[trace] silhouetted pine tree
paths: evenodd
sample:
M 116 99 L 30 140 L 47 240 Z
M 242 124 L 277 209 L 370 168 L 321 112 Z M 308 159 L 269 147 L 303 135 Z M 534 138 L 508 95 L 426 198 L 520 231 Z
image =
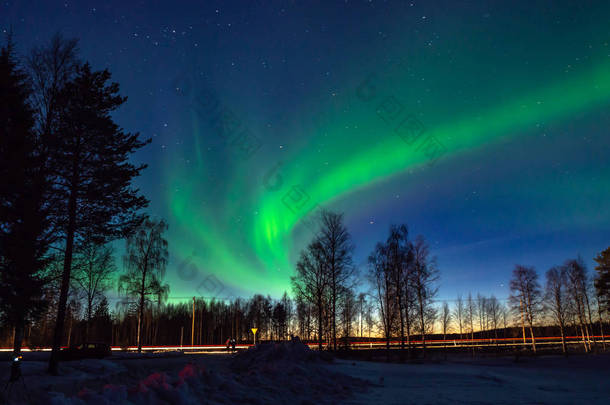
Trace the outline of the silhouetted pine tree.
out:
M 42 299 L 44 280 L 41 274 L 48 262 L 49 234 L 50 225 L 47 219 L 48 209 L 46 199 L 49 188 L 48 177 L 45 172 L 45 159 L 39 146 L 39 140 L 33 130 L 34 120 L 33 113 L 28 103 L 30 92 L 26 76 L 19 67 L 14 55 L 12 43 L 9 36 L 8 44 L 0 51 L 0 180 L 0 254 L 0 311 L 4 322 L 15 328 L 13 347 L 16 355 L 20 354 L 25 325 L 39 316 L 44 311 L 45 303 Z
M 110 114 L 125 102 L 126 98 L 120 96 L 118 83 L 109 83 L 111 75 L 107 70 L 93 72 L 88 63 L 78 67 L 74 78 L 68 82 L 58 94 L 57 105 L 58 116 L 55 135 L 50 146 L 56 177 L 56 192 L 63 202 L 56 217 L 65 239 L 65 252 L 57 319 L 53 342 L 53 350 L 49 365 L 49 373 L 57 373 L 58 354 L 63 338 L 64 320 L 70 280 L 74 242 L 86 235 L 102 242 L 126 235 L 139 221 L 137 211 L 146 206 L 148 202 L 131 183 L 147 165 L 134 165 L 129 161 L 130 155 L 151 141 L 141 141 L 138 134 L 125 133 L 113 120 Z
M 599 298 L 600 304 L 602 310 L 610 312 L 610 247 L 609 247 L 597 255 L 594 259 L 597 263 L 595 269 L 597 273 L 594 282 L 596 293 Z

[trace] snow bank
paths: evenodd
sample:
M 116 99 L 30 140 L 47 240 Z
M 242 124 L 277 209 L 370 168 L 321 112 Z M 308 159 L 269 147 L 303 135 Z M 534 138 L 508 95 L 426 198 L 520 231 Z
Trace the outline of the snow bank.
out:
M 363 380 L 334 372 L 323 366 L 329 361 L 320 354 L 311 350 L 296 339 L 292 342 L 263 344 L 235 356 L 228 369 L 217 372 L 192 364 L 188 364 L 174 376 L 158 372 L 149 375 L 135 384 L 127 385 L 106 385 L 98 392 L 84 389 L 74 396 L 69 396 L 59 393 L 52 393 L 47 404 L 52 405 L 66 404 L 71 405 L 170 405 L 218 404 L 237 403 L 262 404 L 270 403 L 299 404 L 328 404 L 341 402 L 355 393 L 366 390 L 367 383 Z
M 263 368 L 263 369 L 282 368 L 287 369 L 299 364 L 318 362 L 322 360 L 327 361 L 332 361 L 332 357 L 324 356 L 324 354 L 312 350 L 297 338 L 293 338 L 291 342 L 272 343 L 263 343 L 249 349 L 245 352 L 239 354 L 234 360 L 232 366 L 236 371 L 248 371 Z
M 363 380 L 331 371 L 324 365 L 333 360 L 324 353 L 312 351 L 297 338 L 289 342 L 262 344 L 236 356 L 231 365 L 233 370 L 246 378 L 257 390 L 266 401 L 276 401 L 280 398 L 282 403 L 337 403 L 355 393 L 365 391 L 368 383 Z M 274 393 L 278 393 L 282 393 L 279 397 L 273 397 Z

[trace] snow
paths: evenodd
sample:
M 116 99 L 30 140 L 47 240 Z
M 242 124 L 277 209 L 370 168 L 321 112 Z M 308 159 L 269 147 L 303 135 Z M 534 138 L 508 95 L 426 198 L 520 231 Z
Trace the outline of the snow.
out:
M 28 394 L 22 392 L 13 396 L 14 403 L 22 403 L 26 400 L 47 405 L 116 405 L 120 404 L 139 405 L 149 404 L 154 405 L 230 404 L 237 403 L 264 404 L 270 403 L 289 404 L 321 404 L 342 403 L 357 392 L 364 392 L 368 383 L 359 379 L 338 373 L 328 367 L 328 357 L 314 352 L 297 340 L 292 342 L 263 344 L 237 355 L 161 355 L 123 355 L 107 360 L 88 360 L 61 363 L 59 378 L 45 375 L 46 361 L 25 361 L 23 371 L 28 387 Z
M 568 357 L 521 357 L 517 363 L 512 357 L 474 359 L 462 356 L 453 356 L 446 360 L 432 359 L 416 364 L 406 364 L 340 360 L 333 361 L 324 353 L 317 353 L 296 341 L 279 344 L 263 344 L 237 355 L 215 354 L 158 353 L 154 354 L 116 353 L 109 359 L 68 362 L 61 363 L 60 376 L 53 377 L 46 374 L 46 354 L 26 354 L 22 367 L 27 391 L 17 382 L 12 388 L 9 404 L 80 405 L 107 405 L 174 404 L 178 405 L 247 403 L 252 404 L 275 403 L 297 405 L 320 404 L 404 404 L 495 403 L 506 404 L 529 403 L 556 404 L 580 403 L 595 404 L 608 403 L 610 396 L 610 355 L 606 354 Z M 6 366 L 0 376 L 5 382 L 9 374 Z
M 375 387 L 359 397 L 353 403 L 414 404 L 532 404 L 573 404 L 577 403 L 598 404 L 610 404 L 610 355 L 573 356 L 566 359 L 561 356 L 530 358 L 522 358 L 517 362 L 511 357 L 484 359 L 456 358 L 452 360 L 432 362 L 420 364 L 395 364 L 354 361 L 337 361 L 335 367 L 336 371 L 367 380 Z

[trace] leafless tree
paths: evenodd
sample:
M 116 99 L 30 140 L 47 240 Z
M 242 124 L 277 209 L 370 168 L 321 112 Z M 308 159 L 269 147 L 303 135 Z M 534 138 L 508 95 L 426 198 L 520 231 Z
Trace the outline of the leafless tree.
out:
M 325 260 L 325 268 L 328 273 L 329 295 L 330 305 L 329 309 L 330 323 L 333 342 L 333 349 L 337 350 L 337 334 L 336 330 L 337 316 L 337 303 L 341 289 L 348 286 L 349 281 L 355 271 L 352 265 L 352 253 L 354 248 L 348 231 L 343 222 L 343 215 L 341 214 L 323 210 L 321 218 L 321 224 L 319 240 Z
M 78 289 L 83 293 L 85 301 L 85 341 L 89 340 L 89 331 L 94 309 L 104 296 L 104 292 L 111 288 L 112 277 L 116 271 L 112 246 L 108 244 L 104 245 L 90 240 L 85 240 L 77 249 L 77 254 L 75 258 L 74 274 L 73 278 Z
M 419 324 L 417 324 L 422 335 L 422 342 L 423 356 L 425 356 L 426 344 L 426 333 L 430 326 L 430 320 L 434 319 L 435 313 L 432 303 L 433 298 L 436 296 L 438 289 L 436 285 L 438 278 L 438 272 L 434 258 L 430 257 L 429 247 L 423 236 L 419 235 L 416 239 L 413 245 L 413 252 L 414 258 L 412 279 Z
M 293 301 L 290 297 L 286 291 L 285 291 L 281 298 L 281 302 L 285 310 L 286 314 L 286 327 L 285 334 L 288 336 L 292 335 L 295 332 L 293 326 L 295 317 Z
M 471 337 L 471 340 L 474 340 L 474 319 L 476 315 L 476 305 L 472 297 L 471 293 L 469 293 L 467 298 L 466 305 L 466 310 L 468 326 Z M 474 354 L 474 345 L 473 347 L 473 356 Z
M 410 274 L 413 268 L 413 249 L 408 237 L 408 231 L 406 225 L 392 225 L 386 243 L 386 249 L 393 285 L 394 297 L 396 301 L 396 307 L 398 311 L 400 340 L 401 342 L 401 349 L 404 349 L 405 339 L 405 319 L 407 326 L 407 338 L 410 344 L 410 327 L 411 321 L 409 304 L 411 297 Z
M 444 302 L 442 306 L 440 320 L 441 318 L 441 325 L 443 336 L 443 340 L 445 340 L 448 332 L 450 328 L 450 325 L 452 318 L 451 312 L 449 306 L 447 302 Z
M 323 333 L 324 313 L 326 309 L 326 297 L 329 285 L 329 274 L 326 268 L 326 264 L 323 246 L 318 238 L 315 238 L 301 254 L 296 267 L 296 275 L 291 278 L 294 292 L 299 299 L 308 303 L 314 306 L 317 312 L 317 337 L 319 350 L 322 350 L 323 338 Z
M 353 323 L 356 318 L 357 312 L 357 303 L 355 295 L 352 289 L 350 288 L 343 287 L 340 292 L 339 296 L 340 308 L 340 321 L 345 348 L 349 348 L 349 339 L 352 332 Z
M 477 294 L 476 302 L 477 304 L 477 312 L 479 321 L 479 329 L 481 336 L 486 329 L 485 321 L 487 314 L 487 298 L 481 295 L 482 294 Z
M 363 323 L 365 320 L 365 311 L 366 307 L 365 306 L 367 303 L 366 297 L 366 293 L 362 292 L 358 294 L 357 303 L 359 314 L 359 329 L 358 334 L 361 339 L 363 336 Z
M 369 340 L 370 340 L 372 330 L 376 323 L 375 322 L 374 311 L 374 307 L 372 302 L 367 301 L 366 303 L 365 316 L 365 323 L 367 328 L 367 332 Z
M 407 346 L 409 351 L 409 356 L 411 356 L 412 345 L 411 336 L 417 316 L 416 299 L 416 292 L 414 288 L 413 278 L 415 266 L 414 267 L 413 259 L 411 258 L 404 274 L 404 281 L 402 284 L 402 292 L 396 292 L 403 295 L 403 299 L 402 299 L 404 310 L 403 312 Z
M 384 244 L 378 243 L 374 251 L 369 257 L 369 274 L 378 302 L 378 307 L 384 336 L 386 340 L 386 348 L 389 349 L 391 336 L 396 320 L 397 313 L 396 302 L 394 295 L 396 293 L 392 275 L 392 268 L 389 262 L 387 248 Z
M 586 352 L 591 349 L 589 342 L 590 338 L 589 326 L 587 320 L 588 303 L 587 280 L 586 268 L 581 259 L 570 259 L 565 262 L 564 266 L 566 274 L 567 288 L 571 301 L 575 311 L 575 316 L 580 328 L 583 344 Z
M 567 290 L 567 277 L 565 267 L 553 267 L 546 272 L 545 302 L 544 307 L 552 317 L 559 325 L 562 343 L 562 350 L 564 354 L 567 354 L 567 349 L 565 339 L 565 329 L 569 298 Z
M 494 333 L 494 337 L 497 347 L 498 343 L 498 326 L 500 321 L 501 315 L 501 305 L 497 298 L 493 295 L 487 299 L 487 309 L 488 319 L 490 320 Z
M 163 283 L 168 256 L 168 243 L 162 234 L 168 229 L 165 220 L 154 220 L 147 218 L 131 237 L 127 239 L 124 261 L 126 272 L 119 277 L 119 292 L 125 292 L 128 297 L 137 297 L 138 301 L 137 305 L 138 311 L 137 339 L 138 353 L 142 348 L 142 335 L 145 306 L 149 300 L 149 296 L 153 296 L 159 301 L 167 297 L 169 292 L 169 285 Z
M 500 312 L 504 331 L 504 337 L 505 337 L 507 329 L 508 329 L 508 320 L 509 312 L 505 304 L 501 304 L 500 308 Z
M 296 327 L 297 333 L 302 339 L 309 340 L 311 336 L 311 309 L 312 305 L 300 295 L 295 295 L 296 317 Z
M 461 340 L 463 337 L 463 331 L 464 321 L 466 310 L 462 296 L 458 295 L 455 306 L 453 312 L 453 319 L 456 321 Z
M 529 328 L 532 341 L 532 349 L 536 353 L 536 342 L 533 328 L 539 314 L 541 306 L 541 292 L 537 274 L 533 267 L 524 266 L 516 264 L 510 284 L 511 294 L 509 298 L 512 307 L 514 311 L 521 311 Z
M 59 94 L 67 82 L 73 78 L 80 64 L 77 56 L 78 52 L 78 41 L 74 39 L 65 39 L 59 34 L 55 34 L 46 46 L 34 48 L 28 58 L 27 63 L 33 89 L 32 104 L 36 110 L 37 130 L 44 136 L 51 136 L 58 119 L 60 107 L 58 103 Z

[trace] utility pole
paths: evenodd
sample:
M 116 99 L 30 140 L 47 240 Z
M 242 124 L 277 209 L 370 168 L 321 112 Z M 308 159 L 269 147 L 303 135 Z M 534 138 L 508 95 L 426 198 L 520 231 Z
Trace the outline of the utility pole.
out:
M 195 321 L 195 297 L 193 297 L 192 314 L 192 327 L 191 342 L 191 346 L 194 346 L 194 339 Z

